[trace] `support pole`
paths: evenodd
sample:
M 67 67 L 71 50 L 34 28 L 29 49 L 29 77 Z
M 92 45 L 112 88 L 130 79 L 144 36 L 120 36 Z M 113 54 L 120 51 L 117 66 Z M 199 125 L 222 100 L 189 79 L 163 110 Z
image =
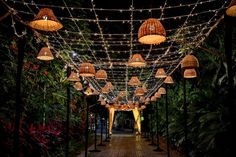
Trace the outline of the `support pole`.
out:
M 226 15 L 225 16 L 225 53 L 227 66 L 228 84 L 228 96 L 227 101 L 228 99 L 227 106 L 229 113 L 229 119 L 231 123 L 231 125 L 229 128 L 229 133 L 231 137 L 229 141 L 229 153 L 228 155 L 233 153 L 234 153 L 235 147 L 234 145 L 235 141 L 235 124 L 236 126 L 235 119 L 235 114 L 236 108 L 235 110 L 234 93 L 234 82 L 233 78 L 232 59 L 233 53 L 232 48 L 233 50 L 232 45 L 233 24 L 236 20 L 236 18 L 234 17 L 230 17 Z M 227 156 L 227 154 L 225 155 Z
M 20 121 L 22 112 L 21 99 L 21 81 L 22 71 L 24 55 L 25 42 L 25 38 L 23 37 L 24 38 L 19 38 L 18 45 L 18 58 L 17 65 L 16 82 L 16 103 L 15 114 L 14 131 L 14 144 L 13 153 L 14 157 L 18 157 L 19 156 L 20 148 L 19 149 L 20 141 L 19 135 L 20 129 Z
M 183 103 L 184 113 L 184 143 L 185 155 L 186 157 L 190 156 L 188 154 L 188 136 L 187 138 L 188 134 L 187 121 L 188 118 L 187 111 L 186 94 L 186 81 L 184 77 L 183 80 L 183 87 L 184 101 L 183 99 L 184 103 L 183 101 L 184 105 Z
M 66 139 L 65 153 L 65 157 L 68 157 L 69 155 L 69 139 L 70 141 L 69 137 L 70 121 L 70 104 L 71 98 L 70 89 L 70 85 L 67 85 L 67 104 L 66 108 L 67 106 L 66 110 L 67 108 L 66 121 L 66 137 L 65 141 Z M 71 72 L 71 67 L 68 66 L 67 69 L 67 76 L 68 78 Z
M 108 109 L 106 109 L 106 112 L 105 123 L 106 137 L 104 141 L 105 142 L 110 142 L 109 138 L 108 127 Z
M 151 111 L 152 109 L 151 114 L 151 123 L 150 127 L 151 135 L 151 143 L 148 145 L 153 145 L 151 146 L 155 145 L 154 141 L 154 137 L 153 126 L 153 114 L 154 108 L 152 103 L 152 106 Z
M 159 113 L 157 112 L 159 112 L 157 101 L 155 105 L 156 111 L 156 146 L 157 146 L 155 150 L 154 148 L 154 151 L 159 152 L 164 151 L 160 148 L 159 135 Z
M 105 146 L 105 144 L 103 144 L 103 121 L 102 116 L 100 117 L 101 129 L 100 140 L 100 144 L 97 146 Z
M 165 101 L 166 113 L 166 140 L 167 144 L 166 142 L 167 146 L 167 157 L 170 157 L 170 153 L 169 142 L 169 131 L 168 124 L 169 126 L 168 115 L 169 117 L 168 112 L 168 86 L 166 83 L 166 101 L 165 99 L 166 103 Z
M 88 131 L 89 123 L 89 104 L 87 102 L 87 97 L 85 94 L 84 97 L 86 105 L 86 123 L 85 138 L 85 157 L 87 157 L 88 151 L 88 136 L 89 132 L 88 134 L 89 129 Z
M 94 149 L 89 151 L 92 152 L 99 152 L 101 151 L 97 149 L 97 113 L 95 113 L 95 119 L 94 123 L 95 127 L 94 134 L 95 138 L 94 136 Z

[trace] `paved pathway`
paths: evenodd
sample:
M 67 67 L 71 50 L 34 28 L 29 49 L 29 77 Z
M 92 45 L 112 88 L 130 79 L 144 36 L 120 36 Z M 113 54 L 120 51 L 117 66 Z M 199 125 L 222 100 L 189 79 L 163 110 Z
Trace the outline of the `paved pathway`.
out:
M 152 150 L 155 149 L 155 146 L 148 146 L 149 142 L 145 141 L 145 139 L 140 137 L 141 136 L 137 136 L 129 134 L 113 134 L 110 142 L 105 142 L 103 143 L 107 145 L 105 146 L 97 146 L 97 149 L 101 150 L 101 152 L 88 152 L 88 157 L 166 157 L 166 153 L 164 152 L 156 152 Z M 84 152 L 80 152 L 82 153 L 76 157 L 84 157 Z M 92 150 L 94 147 L 94 145 L 90 147 L 89 150 Z

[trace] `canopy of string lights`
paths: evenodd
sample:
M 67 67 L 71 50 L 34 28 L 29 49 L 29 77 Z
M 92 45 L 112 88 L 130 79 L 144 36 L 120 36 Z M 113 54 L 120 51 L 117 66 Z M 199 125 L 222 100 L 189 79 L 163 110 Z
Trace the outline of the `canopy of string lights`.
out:
M 40 41 L 46 41 L 48 46 L 56 53 L 57 57 L 64 60 L 65 64 L 72 65 L 74 71 L 78 71 L 81 63 L 87 62 L 92 63 L 96 71 L 101 70 L 105 70 L 104 79 L 97 79 L 94 77 L 84 78 L 89 82 L 92 89 L 97 91 L 106 101 L 106 104 L 128 104 L 131 102 L 142 102 L 153 95 L 163 83 L 164 79 L 155 77 L 158 68 L 163 68 L 167 76 L 172 74 L 178 68 L 183 57 L 188 54 L 191 54 L 194 49 L 198 48 L 204 40 L 219 22 L 222 18 L 228 4 L 227 0 L 200 0 L 178 1 L 171 0 L 147 1 L 132 0 L 128 1 L 119 1 L 103 2 L 96 0 L 87 1 L 83 6 L 73 5 L 63 0 L 56 5 L 46 1 L 36 1 L 32 0 L 28 1 L 10 0 L 4 1 L 22 23 L 26 23 L 34 18 L 41 8 L 50 8 L 63 26 L 63 28 L 57 31 L 44 33 L 34 30 Z M 143 22 L 150 18 L 155 18 L 163 25 L 166 37 L 164 42 L 154 44 L 144 44 L 139 42 L 138 37 L 138 31 Z M 141 62 L 142 66 L 130 66 L 129 63 L 135 53 L 141 55 Z M 108 82 L 112 83 L 112 88 L 107 88 L 106 92 L 101 91 Z M 134 85 L 129 85 L 129 81 L 133 76 L 138 79 Z M 137 91 L 141 86 L 143 89 L 141 93 L 137 94 Z M 14 17 L 12 21 L 14 29 Z M 85 30 L 89 27 L 89 31 Z M 120 93 L 123 93 L 121 97 Z

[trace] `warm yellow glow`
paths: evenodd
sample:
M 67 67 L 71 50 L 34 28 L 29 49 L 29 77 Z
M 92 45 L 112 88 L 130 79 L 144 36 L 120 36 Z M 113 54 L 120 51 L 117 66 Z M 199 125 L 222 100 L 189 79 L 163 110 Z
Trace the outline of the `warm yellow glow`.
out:
M 29 21 L 29 25 L 31 28 L 43 31 L 56 31 L 62 28 L 63 26 L 57 19 L 54 14 L 52 10 L 48 8 L 44 8 L 40 9 L 38 13 L 34 19 L 30 22 Z
M 140 111 L 136 108 L 132 110 L 134 117 L 136 127 L 137 125 L 137 130 L 136 134 L 141 134 L 141 122 Z
M 113 124 L 114 116 L 115 109 L 113 108 L 108 108 L 109 112 L 109 134 L 112 134 L 112 128 Z
M 197 76 L 196 70 L 194 69 L 186 69 L 184 72 L 184 78 L 188 78 L 186 79 L 191 78 L 196 78 Z
M 231 0 L 231 2 L 226 10 L 226 14 L 229 16 L 234 17 L 236 17 L 236 0 Z
M 173 84 L 174 82 L 171 76 L 167 76 L 165 80 L 164 79 L 164 83 L 169 84 Z
M 54 57 L 51 51 L 48 47 L 44 47 L 42 48 L 41 48 L 40 52 L 38 54 L 37 59 L 45 61 L 49 61 L 54 59 Z
M 74 82 L 80 81 L 78 74 L 76 72 L 72 71 L 67 79 L 69 81 L 76 81 Z
M 155 76 L 157 78 L 166 78 L 167 76 L 165 72 L 164 68 L 159 68 L 156 73 Z

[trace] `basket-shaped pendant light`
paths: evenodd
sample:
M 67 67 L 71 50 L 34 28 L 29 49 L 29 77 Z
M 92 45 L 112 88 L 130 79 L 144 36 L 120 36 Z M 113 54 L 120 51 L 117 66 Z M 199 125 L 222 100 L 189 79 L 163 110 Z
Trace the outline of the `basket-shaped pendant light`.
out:
M 76 82 L 74 85 L 74 87 L 75 89 L 80 91 L 83 90 L 83 86 L 82 86 L 81 82 Z
M 40 51 L 37 56 L 37 59 L 45 61 L 49 61 L 54 59 L 54 57 L 51 51 L 48 47 L 42 47 Z
M 152 96 L 151 99 L 152 102 L 155 102 L 157 100 L 155 96 Z
M 94 64 L 88 63 L 81 63 L 79 68 L 79 72 L 80 76 L 87 77 L 93 77 L 95 74 L 95 69 L 93 65 Z
M 234 17 L 236 17 L 236 0 L 231 0 L 231 2 L 226 10 L 226 14 L 229 16 Z
M 197 58 L 193 55 L 187 55 L 182 59 L 181 64 L 181 68 L 184 69 L 198 68 L 199 67 L 199 63 Z
M 164 83 L 169 84 L 173 84 L 174 82 L 171 76 L 169 75 L 165 78 Z
M 107 79 L 107 74 L 105 70 L 98 70 L 95 75 L 96 79 L 100 80 L 104 80 Z
M 149 18 L 143 23 L 142 24 L 139 29 L 138 34 L 138 40 L 140 43 L 147 44 L 159 44 L 165 41 L 166 39 L 166 33 L 165 29 L 159 20 L 158 20 L 154 18 Z
M 195 69 L 193 68 L 191 69 L 186 69 L 184 70 L 184 74 L 183 74 L 185 79 L 186 77 L 187 79 L 190 78 L 196 78 L 197 77 L 197 73 Z
M 118 97 L 122 97 L 126 96 L 126 92 L 124 91 L 120 91 L 118 95 Z
M 158 94 L 159 92 L 162 96 L 162 94 L 166 94 L 166 89 L 164 87 L 160 87 L 158 90 Z
M 133 86 L 137 86 L 141 85 L 141 83 L 137 77 L 135 76 L 131 77 L 131 78 L 128 83 L 128 85 Z
M 145 61 L 140 54 L 134 54 L 129 60 L 128 62 L 128 66 L 137 67 L 144 67 L 146 65 Z
M 107 82 L 105 86 L 106 88 L 110 90 L 114 89 L 114 88 L 111 82 Z
M 38 13 L 34 19 L 30 22 L 29 21 L 29 25 L 31 28 L 43 31 L 56 31 L 62 28 L 63 26 L 58 20 L 51 9 L 47 8 L 43 8 L 41 9 L 40 9 Z
M 88 86 L 84 93 L 85 94 L 88 96 L 91 95 L 93 95 L 93 92 L 91 88 L 89 87 Z
M 141 96 L 144 95 L 145 92 L 142 87 L 138 87 L 135 91 L 135 95 L 137 96 Z
M 80 81 L 78 74 L 76 72 L 72 71 L 67 79 L 69 81 L 73 81 L 77 82 Z
M 158 92 L 157 92 L 153 95 L 157 98 L 161 98 L 161 94 Z
M 156 73 L 155 76 L 157 78 L 166 78 L 167 76 L 165 72 L 164 68 L 159 68 Z

